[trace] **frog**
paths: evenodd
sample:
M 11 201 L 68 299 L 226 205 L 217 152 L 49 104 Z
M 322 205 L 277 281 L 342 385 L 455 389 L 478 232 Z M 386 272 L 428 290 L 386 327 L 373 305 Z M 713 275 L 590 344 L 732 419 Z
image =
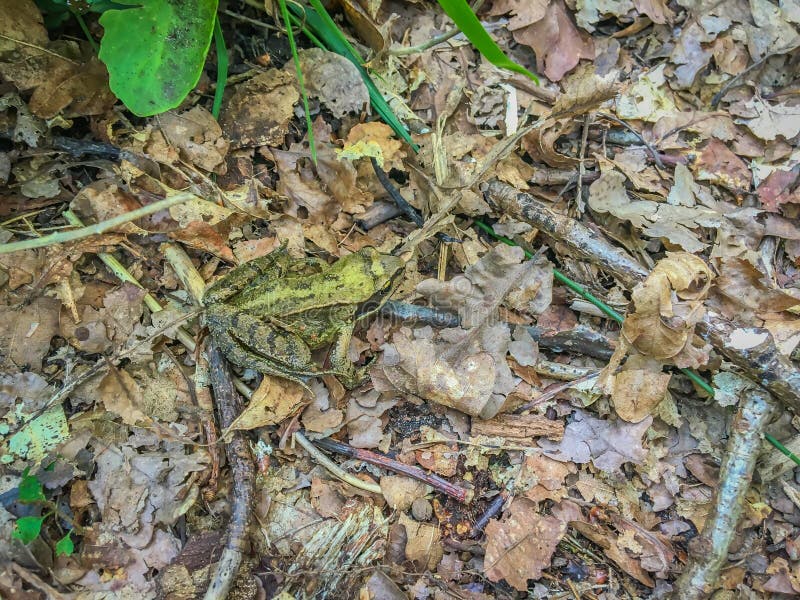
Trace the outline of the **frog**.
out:
M 334 375 L 348 390 L 359 386 L 366 377 L 367 367 L 356 368 L 348 358 L 348 349 L 356 324 L 378 311 L 396 288 L 405 266 L 403 259 L 367 246 L 330 264 L 317 258 L 294 259 L 289 254 L 285 244 L 270 253 L 240 265 L 210 285 L 203 296 L 206 323 L 215 342 L 224 356 L 235 365 L 293 381 L 310 391 L 306 378 L 326 374 Z M 331 369 L 320 368 L 312 358 L 312 351 L 332 344 Z

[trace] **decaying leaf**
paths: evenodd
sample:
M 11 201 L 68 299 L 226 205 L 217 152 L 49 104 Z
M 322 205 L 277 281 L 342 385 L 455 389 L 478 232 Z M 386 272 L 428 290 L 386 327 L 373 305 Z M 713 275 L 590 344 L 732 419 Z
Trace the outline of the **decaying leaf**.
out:
M 638 423 L 632 424 L 599 419 L 582 410 L 576 410 L 566 428 L 563 438 L 559 443 L 540 439 L 538 443 L 548 457 L 562 461 L 570 461 L 581 464 L 591 461 L 599 469 L 606 471 L 617 471 L 625 462 L 642 463 L 648 452 L 642 447 L 641 438 L 652 422 L 652 417 L 647 417 Z
M 317 48 L 302 49 L 298 52 L 305 85 L 309 96 L 316 97 L 331 110 L 335 117 L 342 117 L 351 112 L 357 113 L 369 106 L 369 94 L 362 78 L 355 66 L 347 58 L 336 53 Z M 294 72 L 294 64 L 289 62 L 288 69 Z
M 229 430 L 248 430 L 271 425 L 277 425 L 296 412 L 306 403 L 304 398 L 305 389 L 297 383 L 266 375 L 245 408 L 231 425 Z
M 294 106 L 300 97 L 296 87 L 296 78 L 293 71 L 270 69 L 235 87 L 230 98 L 224 106 L 221 113 L 220 124 L 226 138 L 230 140 L 233 147 L 243 147 L 264 145 L 279 146 L 288 130 L 290 120 L 293 116 Z
M 632 310 L 628 315 L 623 325 L 622 334 L 625 340 L 644 355 L 685 367 L 695 367 L 704 364 L 705 358 L 693 344 L 694 326 L 702 317 L 705 311 L 703 303 L 709 292 L 714 275 L 702 259 L 687 253 L 668 253 L 666 258 L 658 262 L 646 280 L 632 291 Z
M 540 514 L 536 503 L 524 498 L 518 498 L 513 501 L 506 516 L 501 520 L 491 520 L 486 528 L 487 541 L 486 554 L 484 560 L 486 576 L 493 581 L 505 580 L 517 590 L 524 591 L 528 589 L 528 579 L 536 580 L 540 578 L 543 570 L 550 565 L 552 556 L 558 543 L 566 532 L 567 527 L 565 522 L 553 516 Z

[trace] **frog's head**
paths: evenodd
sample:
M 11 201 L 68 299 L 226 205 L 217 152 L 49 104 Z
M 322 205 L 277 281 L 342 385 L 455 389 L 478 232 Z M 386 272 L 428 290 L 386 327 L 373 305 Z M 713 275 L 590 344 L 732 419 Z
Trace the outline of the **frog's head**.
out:
M 405 264 L 401 258 L 388 254 L 381 253 L 373 247 L 364 247 L 357 253 L 362 257 L 365 272 L 369 274 L 372 281 L 373 292 L 380 292 L 387 293 L 392 290 L 402 274 L 404 270 Z

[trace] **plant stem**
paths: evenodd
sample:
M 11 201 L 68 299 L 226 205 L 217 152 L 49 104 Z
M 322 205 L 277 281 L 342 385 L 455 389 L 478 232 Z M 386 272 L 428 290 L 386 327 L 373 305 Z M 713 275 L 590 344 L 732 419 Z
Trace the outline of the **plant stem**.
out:
M 57 244 L 69 242 L 95 235 L 104 233 L 118 226 L 182 203 L 198 197 L 194 194 L 188 193 L 179 193 L 172 196 L 104 221 L 74 230 L 60 232 L 36 238 L 0 245 L 0 254 L 4 254 L 24 250 L 39 248 Z

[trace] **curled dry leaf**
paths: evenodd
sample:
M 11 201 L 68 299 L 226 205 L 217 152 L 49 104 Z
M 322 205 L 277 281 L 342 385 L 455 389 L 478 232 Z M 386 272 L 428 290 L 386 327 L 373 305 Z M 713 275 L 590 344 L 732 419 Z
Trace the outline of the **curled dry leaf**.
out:
M 181 158 L 201 169 L 223 175 L 226 170 L 225 158 L 230 144 L 222 136 L 222 129 L 209 111 L 199 105 L 188 110 L 181 113 L 172 111 L 159 115 L 157 119 L 167 143 L 173 145 L 179 150 Z
M 490 521 L 486 528 L 487 542 L 484 566 L 486 575 L 492 582 L 504 579 L 517 590 L 524 591 L 528 589 L 528 579 L 538 580 L 542 575 L 543 570 L 549 567 L 557 545 L 566 532 L 567 526 L 565 522 L 550 515 L 543 515 L 539 512 L 537 504 L 525 498 L 518 498 L 513 501 L 507 515 L 502 521 L 494 520 Z
M 705 312 L 703 303 L 708 295 L 714 275 L 702 259 L 689 253 L 667 253 L 667 257 L 658 262 L 645 281 L 636 286 L 632 293 L 632 307 L 622 327 L 622 337 L 637 350 L 647 356 L 681 366 L 698 366 L 704 363 L 704 359 L 692 344 L 695 324 L 701 320 Z
M 264 426 L 277 425 L 301 409 L 306 403 L 304 399 L 305 388 L 295 382 L 265 375 L 261 383 L 248 404 L 230 426 L 229 430 L 249 430 Z

